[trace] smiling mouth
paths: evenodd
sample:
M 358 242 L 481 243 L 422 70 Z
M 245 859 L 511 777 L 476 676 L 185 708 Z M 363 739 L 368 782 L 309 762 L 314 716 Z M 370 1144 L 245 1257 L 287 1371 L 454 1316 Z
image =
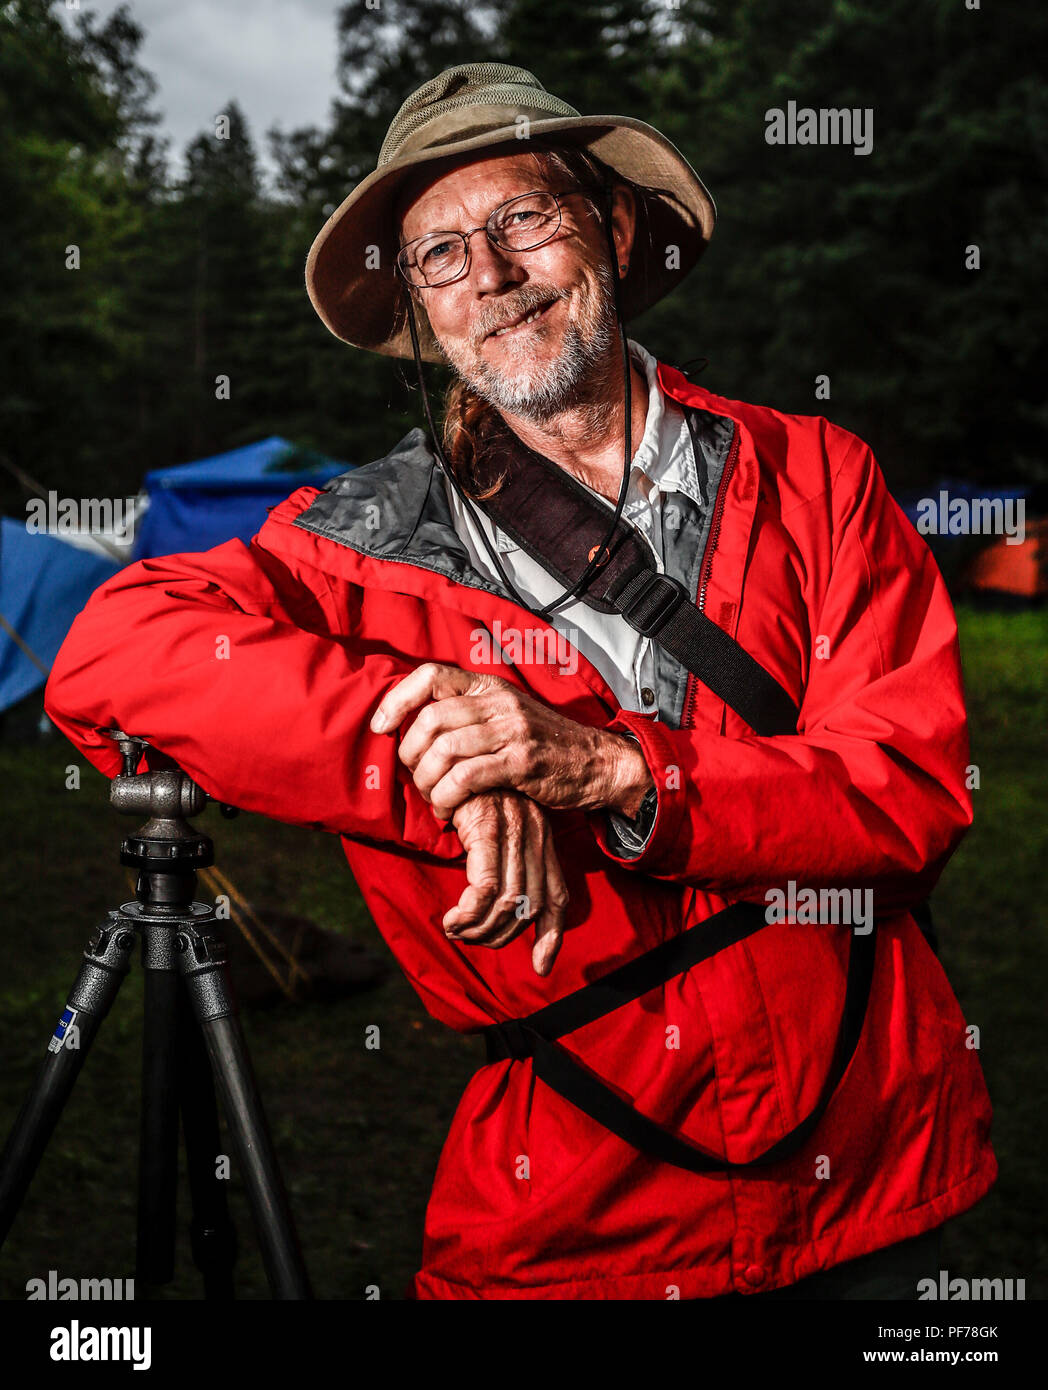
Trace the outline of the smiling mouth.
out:
M 514 320 L 510 324 L 504 325 L 487 335 L 489 339 L 513 333 L 541 319 L 557 300 L 552 300 L 531 310 Z

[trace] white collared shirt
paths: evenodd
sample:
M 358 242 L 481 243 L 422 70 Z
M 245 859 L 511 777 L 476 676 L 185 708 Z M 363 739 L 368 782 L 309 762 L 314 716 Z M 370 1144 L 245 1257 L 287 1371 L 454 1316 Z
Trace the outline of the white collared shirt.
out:
M 639 344 L 628 339 L 632 357 L 648 377 L 648 408 L 644 433 L 635 452 L 623 515 L 645 536 L 651 546 L 659 573 L 663 570 L 661 550 L 661 509 L 663 496 L 679 490 L 700 506 L 701 495 L 690 433 L 680 406 L 661 391 L 655 359 Z M 654 652 L 652 641 L 635 631 L 620 614 L 604 614 L 576 599 L 552 613 L 549 622 L 599 670 L 624 709 L 656 713 Z M 508 575 L 517 591 L 538 609 L 564 593 L 564 587 L 477 508 L 465 506 L 445 478 L 454 527 L 478 571 L 497 583 L 501 581 L 481 537 L 481 526 L 496 548 Z

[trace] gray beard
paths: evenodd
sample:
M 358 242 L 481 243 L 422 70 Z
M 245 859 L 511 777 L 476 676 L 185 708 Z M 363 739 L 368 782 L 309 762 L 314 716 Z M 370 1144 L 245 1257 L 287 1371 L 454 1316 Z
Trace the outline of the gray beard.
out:
M 595 321 L 586 333 L 576 322 L 567 323 L 561 356 L 537 369 L 524 366 L 518 374 L 481 361 L 474 372 L 466 372 L 438 345 L 439 350 L 454 371 L 478 395 L 501 414 L 510 414 L 542 427 L 569 409 L 585 411 L 595 432 L 603 432 L 609 424 L 615 404 L 604 399 L 603 387 L 608 352 L 618 333 L 610 275 L 605 265 L 598 269 L 599 288 L 593 308 Z
M 610 406 L 605 402 L 592 399 L 603 373 L 596 370 L 603 365 L 605 355 L 612 340 L 611 330 L 605 326 L 596 336 L 584 339 L 576 324 L 569 324 L 565 332 L 563 351 L 558 359 L 545 364 L 537 374 L 534 369 L 514 375 L 482 364 L 477 377 L 467 380 L 474 391 L 501 413 L 508 413 L 538 425 L 546 425 L 568 409 L 586 407 L 604 422 L 610 414 Z

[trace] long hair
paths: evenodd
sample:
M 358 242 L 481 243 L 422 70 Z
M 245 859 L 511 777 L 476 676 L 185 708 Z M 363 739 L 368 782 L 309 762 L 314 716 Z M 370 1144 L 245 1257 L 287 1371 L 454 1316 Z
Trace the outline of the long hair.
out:
M 485 435 L 496 432 L 501 419 L 494 407 L 479 395 L 461 378 L 455 375 L 445 394 L 442 436 L 444 451 L 459 483 L 467 495 L 480 500 L 494 495 L 500 488 L 503 477 L 484 470 L 484 449 Z M 594 199 L 603 212 L 605 195 L 616 185 L 624 185 L 634 192 L 638 216 L 643 212 L 643 189 L 617 173 L 585 149 L 562 147 L 536 150 L 535 154 L 545 162 L 548 176 L 555 172 L 563 177 L 565 187 L 576 188 Z

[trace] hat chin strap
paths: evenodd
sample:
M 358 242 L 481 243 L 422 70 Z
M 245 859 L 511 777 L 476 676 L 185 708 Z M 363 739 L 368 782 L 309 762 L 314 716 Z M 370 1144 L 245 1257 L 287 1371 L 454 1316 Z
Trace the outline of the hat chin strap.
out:
M 461 486 L 444 452 L 434 422 L 428 397 L 411 294 L 407 294 L 408 323 L 420 392 L 436 458 L 463 505 L 476 511 L 481 520 L 479 530 L 486 549 L 505 586 L 519 605 L 544 620 L 583 590 L 603 559 L 621 517 L 628 490 L 632 458 L 632 387 L 628 343 L 623 319 L 620 282 L 617 272 L 617 259 L 612 230 L 612 191 L 606 192 L 604 226 L 610 257 L 616 317 L 621 346 L 624 383 L 623 469 L 617 503 L 606 534 L 576 582 L 556 599 L 539 609 L 534 608 L 513 585 L 483 523 L 486 518 Z

